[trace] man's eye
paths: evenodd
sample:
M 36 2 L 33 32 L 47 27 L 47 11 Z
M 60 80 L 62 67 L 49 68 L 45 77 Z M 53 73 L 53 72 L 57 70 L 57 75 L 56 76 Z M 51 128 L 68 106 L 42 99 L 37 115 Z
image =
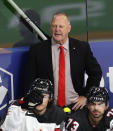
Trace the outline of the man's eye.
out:
M 57 27 L 55 26 L 57 25 L 52 25 L 53 28 Z
M 60 28 L 64 28 L 64 26 L 60 26 Z

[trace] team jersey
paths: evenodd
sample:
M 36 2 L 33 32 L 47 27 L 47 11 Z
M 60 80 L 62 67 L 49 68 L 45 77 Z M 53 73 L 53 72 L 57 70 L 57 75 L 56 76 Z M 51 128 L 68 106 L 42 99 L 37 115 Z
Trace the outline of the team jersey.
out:
M 80 110 L 73 114 L 69 117 L 67 122 L 66 123 L 66 130 L 69 131 L 113 131 L 113 109 L 110 108 L 105 112 L 104 116 L 97 126 L 98 127 L 93 128 L 90 123 L 88 117 L 88 109 L 86 108 L 82 109 L 84 110 Z
M 4 122 L 2 126 L 1 127 L 3 131 L 60 131 L 60 126 L 63 121 L 65 117 L 64 111 L 60 109 L 61 108 L 55 106 L 51 106 L 49 109 L 48 107 L 44 115 L 40 116 L 37 115 L 31 110 L 26 111 L 21 109 L 21 106 L 13 105 L 12 104 L 9 108 L 8 113 Z

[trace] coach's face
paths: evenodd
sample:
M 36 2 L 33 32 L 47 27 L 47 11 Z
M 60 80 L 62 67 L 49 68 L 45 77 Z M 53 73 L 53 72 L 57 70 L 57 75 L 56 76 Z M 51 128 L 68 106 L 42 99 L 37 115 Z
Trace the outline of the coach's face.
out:
M 65 16 L 61 14 L 57 15 L 55 15 L 52 20 L 51 24 L 51 28 L 52 38 L 57 42 L 55 43 L 63 44 L 65 41 L 66 43 L 66 41 L 68 37 L 68 33 L 70 32 L 71 28 L 71 26 L 66 16 Z
M 103 102 L 93 102 L 88 104 L 89 114 L 91 117 L 95 119 L 96 118 L 102 119 L 100 118 L 102 118 L 104 113 L 107 108 L 106 104 Z

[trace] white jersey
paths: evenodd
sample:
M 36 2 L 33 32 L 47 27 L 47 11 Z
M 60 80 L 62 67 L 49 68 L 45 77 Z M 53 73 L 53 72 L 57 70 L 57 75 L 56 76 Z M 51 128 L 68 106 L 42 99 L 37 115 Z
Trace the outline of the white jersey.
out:
M 4 122 L 2 126 L 1 127 L 3 131 L 55 131 L 55 130 L 59 131 L 60 129 L 60 124 L 55 124 L 57 123 L 53 122 L 53 119 L 49 121 L 52 121 L 50 122 L 45 122 L 47 123 L 41 122 L 39 122 L 37 118 L 32 116 L 32 113 L 25 111 L 21 109 L 21 106 L 11 105 L 11 106 L 8 111 L 8 113 Z M 54 111 L 53 114 L 50 115 L 54 115 Z M 60 113 L 59 118 L 61 115 Z M 56 119 L 58 118 L 53 118 Z M 58 114 L 57 115 L 58 117 Z

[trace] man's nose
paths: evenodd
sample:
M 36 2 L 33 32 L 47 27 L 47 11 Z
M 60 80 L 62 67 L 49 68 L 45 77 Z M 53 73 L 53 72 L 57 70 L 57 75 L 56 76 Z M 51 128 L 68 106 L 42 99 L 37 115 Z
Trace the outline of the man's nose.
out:
M 98 109 L 99 105 L 95 105 L 94 108 L 97 109 Z
M 59 26 L 56 26 L 55 30 L 58 31 L 59 30 Z

